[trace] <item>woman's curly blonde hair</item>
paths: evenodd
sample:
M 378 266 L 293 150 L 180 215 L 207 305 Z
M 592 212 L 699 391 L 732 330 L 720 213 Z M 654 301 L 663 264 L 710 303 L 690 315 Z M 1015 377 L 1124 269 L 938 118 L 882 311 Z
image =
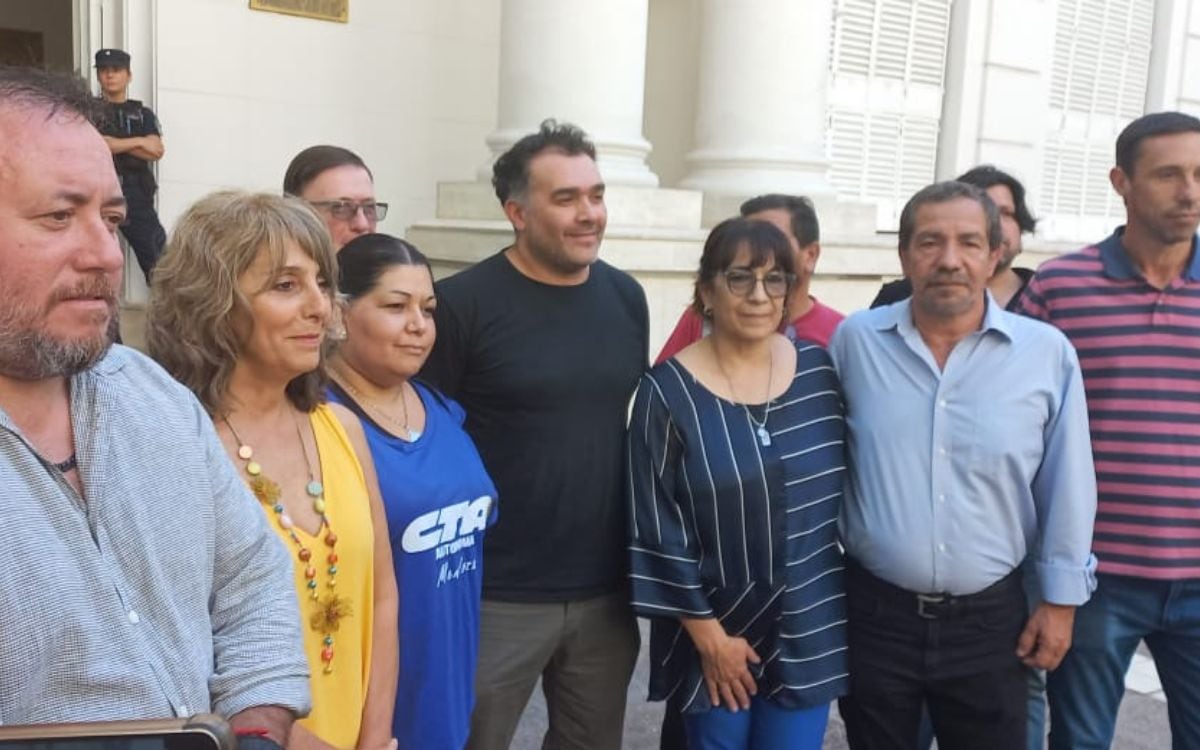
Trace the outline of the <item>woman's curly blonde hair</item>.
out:
M 226 401 L 230 378 L 244 345 L 235 327 L 236 320 L 250 318 L 249 300 L 238 290 L 237 281 L 263 251 L 268 252 L 277 271 L 284 265 L 288 243 L 293 242 L 315 261 L 332 294 L 337 287 L 337 256 L 325 225 L 307 204 L 295 198 L 238 191 L 223 191 L 210 194 L 193 204 L 178 221 L 161 259 L 153 269 L 146 332 L 148 353 L 174 377 L 194 392 L 213 418 L 225 415 L 230 408 Z M 307 413 L 323 402 L 327 379 L 323 357 L 317 369 L 294 378 L 285 388 L 293 406 Z

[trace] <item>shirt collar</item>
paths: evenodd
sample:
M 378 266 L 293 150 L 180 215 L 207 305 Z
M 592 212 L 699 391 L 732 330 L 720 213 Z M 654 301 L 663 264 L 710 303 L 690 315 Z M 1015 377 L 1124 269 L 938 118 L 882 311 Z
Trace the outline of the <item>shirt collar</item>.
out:
M 1123 280 L 1136 280 L 1144 277 L 1135 269 L 1123 244 L 1122 238 L 1126 227 L 1122 225 L 1117 227 L 1113 234 L 1098 244 L 1099 251 L 1105 275 L 1112 279 Z M 1197 236 L 1192 238 L 1192 248 L 1191 257 L 1186 267 L 1183 276 L 1189 281 L 1195 281 L 1200 280 L 1200 253 L 1197 253 Z
M 912 296 L 901 301 L 881 308 L 875 326 L 878 331 L 895 330 L 906 338 L 919 335 L 912 317 L 911 310 Z M 1001 307 L 997 304 L 990 291 L 985 291 L 986 299 L 985 314 L 979 331 L 984 333 L 993 331 L 1011 341 L 1012 335 L 1010 323 Z

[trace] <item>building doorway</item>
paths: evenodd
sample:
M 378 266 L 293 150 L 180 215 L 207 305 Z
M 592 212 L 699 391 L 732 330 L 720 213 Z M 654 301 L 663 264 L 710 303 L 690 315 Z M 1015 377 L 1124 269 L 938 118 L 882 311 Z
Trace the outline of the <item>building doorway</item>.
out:
M 5 0 L 0 6 L 0 64 L 41 67 L 60 72 L 73 72 L 81 69 L 76 56 L 77 44 L 74 0 Z

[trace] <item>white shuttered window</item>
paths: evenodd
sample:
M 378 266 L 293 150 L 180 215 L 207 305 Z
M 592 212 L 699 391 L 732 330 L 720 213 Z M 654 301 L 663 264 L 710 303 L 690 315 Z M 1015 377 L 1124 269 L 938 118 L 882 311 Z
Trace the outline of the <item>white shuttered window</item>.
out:
M 1049 114 L 1043 164 L 1043 189 L 1039 209 L 1043 220 L 1038 229 L 1049 239 L 1099 240 L 1125 217 L 1120 200 L 1110 187 L 1108 173 L 1114 162 L 1115 137 L 1130 121 L 1143 114 L 1149 69 L 1155 0 L 1058 0 Z
M 840 196 L 850 199 L 875 202 L 878 206 L 878 229 L 895 230 L 901 208 L 913 192 L 934 180 L 951 0 L 836 0 L 834 16 L 833 43 L 831 50 L 827 147 L 831 164 L 831 178 Z

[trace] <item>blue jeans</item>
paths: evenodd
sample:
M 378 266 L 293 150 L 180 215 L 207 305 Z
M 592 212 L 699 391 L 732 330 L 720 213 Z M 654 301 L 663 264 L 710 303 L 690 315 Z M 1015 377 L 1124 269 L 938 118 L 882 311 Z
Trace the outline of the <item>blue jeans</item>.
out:
M 1118 706 L 1124 694 L 1124 678 L 1139 641 L 1144 640 L 1152 653 L 1168 702 L 1168 711 L 1173 747 L 1177 750 L 1200 748 L 1200 580 L 1162 581 L 1100 574 L 1098 588 L 1091 600 L 1076 612 L 1072 647 L 1058 669 L 1049 674 L 1047 690 L 1051 717 L 1050 748 L 1054 750 L 1107 750 L 1112 743 Z
M 829 711 L 829 704 L 808 709 L 785 709 L 766 699 L 754 697 L 750 709 L 733 712 L 724 707 L 714 707 L 705 712 L 684 714 L 683 720 L 686 729 L 688 750 L 818 750 L 822 747 Z

